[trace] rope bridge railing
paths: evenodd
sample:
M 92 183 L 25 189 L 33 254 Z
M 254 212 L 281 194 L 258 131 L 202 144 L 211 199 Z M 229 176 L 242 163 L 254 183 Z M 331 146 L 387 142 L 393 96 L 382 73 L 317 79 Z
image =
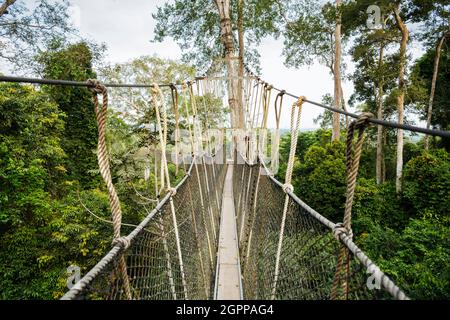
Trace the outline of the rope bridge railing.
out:
M 218 225 L 221 203 L 216 203 L 215 191 L 221 194 L 227 165 L 215 163 L 214 158 L 204 156 L 195 158 L 185 176 L 172 193 L 168 193 L 140 224 L 135 230 L 125 237 L 126 241 L 116 244 L 107 255 L 64 295 L 62 299 L 128 299 L 123 280 L 119 275 L 120 256 L 124 257 L 132 299 L 208 299 L 212 297 L 217 246 Z M 173 222 L 169 201 L 172 197 L 174 203 L 184 268 L 180 268 Z M 211 189 L 206 191 L 207 181 Z M 217 172 L 215 177 L 213 171 Z
M 197 120 L 197 109 L 192 83 L 186 82 L 182 85 L 189 136 L 191 157 L 177 151 L 177 144 L 175 139 L 176 171 L 180 160 L 191 159 L 192 163 L 186 175 L 176 187 L 172 189 L 167 157 L 168 119 L 165 98 L 158 84 L 151 85 L 152 101 L 155 109 L 161 158 L 161 192 L 167 189 L 167 194 L 147 216 L 135 230 L 127 236 L 121 236 L 122 215 L 120 202 L 111 177 L 108 152 L 105 138 L 108 103 L 107 87 L 96 80 L 87 80 L 87 86 L 93 93 L 94 106 L 98 125 L 98 161 L 100 172 L 108 190 L 114 230 L 113 247 L 108 254 L 64 295 L 62 299 L 132 299 L 136 300 L 153 299 L 211 299 L 214 286 L 215 271 L 221 203 L 221 195 L 226 172 L 225 149 L 219 145 L 215 148 L 216 156 L 211 156 L 212 150 L 211 146 L 207 140 L 208 153 L 202 151 L 203 142 Z M 178 129 L 178 94 L 174 85 L 170 85 L 173 107 L 176 117 L 176 129 Z M 102 95 L 102 104 L 99 103 L 98 95 Z M 190 96 L 190 107 L 187 101 L 187 96 Z
M 222 192 L 226 170 L 224 148 L 216 153 L 220 160 L 198 151 L 203 143 L 197 122 L 198 108 L 191 82 L 182 83 L 182 93 L 193 163 L 180 183 L 172 189 L 166 155 L 168 128 L 167 112 L 163 93 L 157 84 L 140 86 L 150 88 L 155 109 L 161 154 L 161 190 L 169 191 L 135 230 L 125 237 L 121 236 L 121 213 L 120 202 L 112 182 L 105 140 L 108 100 L 107 87 L 132 86 L 125 84 L 102 84 L 94 80 L 83 83 L 54 80 L 18 79 L 24 82 L 84 86 L 92 90 L 99 132 L 98 149 L 98 160 L 100 172 L 108 190 L 114 230 L 113 247 L 106 256 L 64 295 L 63 299 L 207 299 L 212 297 L 218 238 Z M 388 298 L 407 299 L 406 295 L 352 242 L 351 225 L 351 210 L 365 128 L 374 119 L 368 114 L 360 116 L 350 125 L 347 142 L 347 188 L 344 223 L 334 224 L 306 205 L 293 192 L 291 181 L 303 102 L 311 102 L 301 96 L 291 109 L 291 146 L 284 185 L 274 178 L 259 157 L 260 145 L 264 145 L 264 135 L 257 144 L 248 136 L 246 142 L 245 159 L 236 151 L 233 182 L 241 265 L 245 299 L 384 299 Z M 244 84 L 245 121 L 251 129 L 266 129 L 272 86 L 258 81 L 254 87 L 250 76 Z M 170 87 L 176 124 L 174 128 L 179 129 L 178 91 L 173 83 Z M 279 130 L 283 92 L 275 100 L 276 125 Z M 202 79 L 203 93 L 215 93 L 218 89 L 209 79 Z M 280 143 L 275 139 L 271 155 L 277 155 Z M 373 281 L 381 286 L 382 290 L 372 290 Z M 18 81 L 14 79 L 0 77 L 0 81 Z M 276 158 L 272 157 L 271 166 L 277 167 Z M 175 138 L 175 153 L 178 158 L 178 146 Z M 209 114 L 207 105 L 203 100 L 205 112 Z M 358 136 L 355 144 L 353 137 L 355 132 Z M 102 104 L 97 98 L 102 94 Z M 197 81 L 198 94 L 201 89 Z
M 346 255 L 343 264 L 349 269 L 343 277 L 347 286 L 339 286 L 336 299 L 406 299 L 405 294 L 386 276 L 372 262 L 354 243 L 345 233 L 332 234 L 338 226 L 319 214 L 304 203 L 290 190 L 283 191 L 283 184 L 276 180 L 260 160 L 253 164 L 249 163 L 236 151 L 233 183 L 234 193 L 243 197 L 235 199 L 238 225 L 240 255 L 245 299 L 306 299 L 317 300 L 330 299 L 333 287 L 340 248 L 340 243 L 349 249 L 350 254 Z M 288 199 L 281 253 L 279 259 L 279 270 L 274 293 L 275 268 L 282 216 L 286 193 Z M 372 281 L 381 285 L 381 290 L 369 289 L 367 284 Z
M 256 77 L 247 70 L 249 80 L 244 85 L 244 106 L 246 122 L 250 130 L 235 136 L 236 147 L 233 183 L 237 219 L 240 255 L 244 292 L 245 299 L 385 299 L 389 298 L 404 299 L 409 298 L 354 244 L 351 225 L 353 201 L 364 137 L 365 130 L 374 120 L 373 115 L 366 113 L 359 115 L 347 114 L 357 118 L 349 124 L 347 132 L 346 149 L 346 165 L 347 181 L 345 209 L 343 222 L 334 224 L 309 207 L 294 194 L 292 179 L 303 106 L 305 102 L 312 103 L 303 96 L 297 97 L 290 110 L 290 138 L 289 155 L 283 184 L 275 179 L 262 159 L 267 159 L 261 153 L 267 150 L 267 121 L 270 110 L 271 92 L 277 89 Z M 276 129 L 270 146 L 271 152 L 270 166 L 272 171 L 277 171 L 280 142 L 279 130 L 283 104 L 283 95 L 289 95 L 284 91 L 280 91 L 275 100 L 275 119 Z M 421 128 L 413 127 L 409 130 L 424 132 Z M 447 132 L 438 132 L 442 136 L 446 136 Z M 399 127 L 395 124 L 385 123 L 390 126 Z M 426 133 L 436 133 L 426 129 Z M 255 136 L 254 131 L 260 132 Z
M 205 100 L 197 105 L 196 98 L 201 95 L 216 98 L 220 94 L 216 81 L 198 79 L 175 84 L 109 84 L 90 79 L 84 82 L 48 79 L 37 79 L 0 76 L 0 82 L 19 82 L 37 84 L 85 87 L 92 92 L 95 112 L 98 128 L 98 145 L 97 152 L 99 171 L 108 190 L 112 221 L 106 220 L 112 224 L 114 229 L 112 249 L 79 281 L 61 298 L 65 300 L 83 299 L 208 299 L 213 297 L 222 195 L 222 191 L 226 172 L 225 149 L 219 142 L 212 146 L 210 133 L 206 131 L 206 141 L 203 136 L 198 112 L 204 112 L 208 122 L 208 117 L 212 117 L 210 107 Z M 106 129 L 109 99 L 108 88 L 151 88 L 151 102 L 155 109 L 160 153 L 160 175 L 155 187 L 158 198 L 156 206 L 138 226 L 127 236 L 121 235 L 122 219 L 121 204 L 112 179 L 106 142 Z M 188 159 L 192 161 L 186 175 L 176 187 L 172 188 L 167 158 L 169 126 L 165 97 L 160 87 L 170 88 L 172 101 L 172 110 L 175 117 L 175 137 L 173 151 L 175 158 L 175 170 Z M 188 152 L 181 150 L 179 129 L 182 120 L 188 132 L 189 141 Z M 177 86 L 181 86 L 183 105 L 180 101 Z M 167 190 L 166 196 L 160 200 L 158 195 Z M 205 123 L 206 128 L 213 129 L 209 123 Z M 196 83 L 197 93 L 193 91 Z M 155 169 L 157 174 L 156 161 L 155 157 Z

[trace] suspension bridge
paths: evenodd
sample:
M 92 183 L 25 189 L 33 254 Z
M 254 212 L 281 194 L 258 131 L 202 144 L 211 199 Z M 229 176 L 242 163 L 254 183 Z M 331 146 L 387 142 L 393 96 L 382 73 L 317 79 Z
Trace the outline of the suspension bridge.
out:
M 101 175 L 108 189 L 114 233 L 112 249 L 63 296 L 64 300 L 90 299 L 97 300 L 123 299 L 136 300 L 161 299 L 309 299 L 317 300 L 336 299 L 408 299 L 407 295 L 355 244 L 351 230 L 351 211 L 365 129 L 370 123 L 445 137 L 450 137 L 447 132 L 394 123 L 374 118 L 371 114 L 358 115 L 320 104 L 275 88 L 248 71 L 243 83 L 244 91 L 242 106 L 245 110 L 247 129 L 234 134 L 228 144 L 222 140 L 212 143 L 210 137 L 205 138 L 197 119 L 201 112 L 209 112 L 207 104 L 197 106 L 196 97 L 207 94 L 219 96 L 224 78 L 209 76 L 200 77 L 191 82 L 165 85 L 151 84 L 103 84 L 94 79 L 84 82 L 0 76 L 0 81 L 87 87 L 92 91 L 98 126 L 98 162 Z M 124 236 L 121 231 L 122 217 L 119 198 L 112 182 L 105 138 L 108 103 L 108 87 L 135 87 L 151 90 L 158 125 L 159 146 L 161 150 L 161 191 L 163 195 L 141 223 L 130 233 Z M 347 186 L 344 218 L 342 223 L 332 222 L 310 207 L 295 194 L 291 182 L 302 108 L 306 102 L 356 119 L 349 125 L 347 137 Z M 268 137 L 263 134 L 254 139 L 250 131 L 254 129 L 265 129 L 270 108 L 270 95 L 272 90 L 278 91 L 275 103 L 276 129 L 278 133 L 284 94 L 296 99 L 290 110 L 291 122 L 291 142 L 285 180 L 279 182 L 272 173 L 278 164 L 279 133 L 272 142 L 272 159 L 263 156 L 261 149 Z M 173 147 L 178 163 L 184 167 L 186 176 L 175 186 L 171 185 L 166 155 L 168 144 L 168 112 L 174 112 L 177 130 L 179 126 L 180 116 L 178 108 L 184 108 L 191 148 L 188 155 L 178 153 L 177 136 Z M 171 88 L 172 107 L 168 110 L 162 88 Z M 190 98 L 190 104 L 179 105 L 177 87 L 181 87 L 186 102 Z

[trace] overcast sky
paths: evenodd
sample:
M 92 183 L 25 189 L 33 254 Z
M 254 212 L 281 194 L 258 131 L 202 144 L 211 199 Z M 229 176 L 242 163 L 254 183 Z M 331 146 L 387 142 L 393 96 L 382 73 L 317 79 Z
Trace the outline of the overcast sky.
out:
M 151 43 L 155 22 L 150 15 L 155 12 L 157 7 L 163 4 L 167 0 L 135 0 L 131 1 L 115 0 L 71 0 L 72 6 L 70 11 L 73 22 L 79 29 L 82 35 L 90 38 L 100 43 L 105 43 L 108 49 L 106 58 L 109 63 L 125 62 L 143 55 L 156 55 L 166 58 L 179 59 L 181 55 L 178 47 L 171 39 L 167 39 L 162 43 Z M 300 95 L 305 95 L 308 99 L 320 102 L 323 95 L 327 93 L 333 94 L 333 78 L 325 67 L 317 63 L 312 66 L 299 69 L 288 69 L 283 65 L 282 44 L 282 40 L 265 39 L 260 48 L 262 72 L 261 76 L 266 81 L 278 88 Z M 313 119 L 321 113 L 322 109 L 309 104 L 305 104 L 301 124 L 302 128 L 313 128 L 318 126 L 313 123 Z M 289 108 L 292 101 L 286 97 L 281 127 L 289 128 Z M 352 93 L 353 87 L 350 82 L 344 80 L 343 85 L 344 96 L 348 99 Z M 269 127 L 274 126 L 274 117 L 272 113 L 269 118 Z M 352 72 L 353 65 L 348 60 L 348 72 Z

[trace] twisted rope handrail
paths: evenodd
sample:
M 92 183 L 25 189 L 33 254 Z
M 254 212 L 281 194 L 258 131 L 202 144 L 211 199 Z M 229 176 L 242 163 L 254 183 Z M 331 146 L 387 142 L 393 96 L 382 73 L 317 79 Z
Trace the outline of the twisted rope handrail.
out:
M 4 76 L 0 75 L 0 82 L 29 83 L 36 84 L 59 85 L 81 87 L 88 87 L 87 82 L 82 82 L 66 80 L 52 79 L 42 79 L 21 77 L 9 76 Z M 367 120 L 371 123 L 393 128 L 406 130 L 408 131 L 422 133 L 430 135 L 439 136 L 445 138 L 450 138 L 450 131 L 431 129 L 405 124 L 400 124 L 376 118 L 371 118 Z M 358 118 L 358 114 L 353 113 L 322 104 L 311 100 L 305 99 L 304 102 L 312 104 L 350 117 L 356 119 Z M 152 88 L 154 84 L 128 84 L 104 83 L 105 87 L 116 88 L 122 87 L 131 88 Z M 295 99 L 300 97 L 287 91 L 272 86 L 272 89 L 280 92 L 284 92 L 284 94 Z M 268 84 L 259 77 L 255 75 L 247 68 L 247 72 L 249 72 L 252 79 L 256 79 L 258 84 Z M 193 80 L 186 83 L 191 83 L 205 79 L 205 77 L 197 77 Z M 170 88 L 172 84 L 159 84 L 159 87 L 166 87 Z M 177 86 L 183 85 L 183 83 L 176 83 Z
M 291 183 L 296 151 L 297 141 L 301 118 L 301 115 L 304 97 L 300 97 L 292 106 L 291 117 L 291 141 L 289 157 L 285 177 L 285 183 L 283 186 L 283 191 L 287 194 L 287 191 L 293 191 L 293 187 Z M 279 239 L 277 250 L 273 283 L 272 286 L 272 299 L 275 299 L 276 293 L 277 284 L 279 273 L 280 260 L 283 240 L 284 235 L 285 225 L 289 202 L 289 196 L 286 194 L 284 204 L 283 212 L 282 216 Z
M 114 259 L 121 256 L 123 251 L 129 246 L 134 239 L 144 228 L 164 204 L 171 201 L 173 195 L 175 195 L 178 187 L 170 188 L 170 181 L 168 181 L 169 191 L 162 201 L 150 213 L 133 232 L 126 237 L 120 237 L 120 225 L 121 215 L 120 204 L 112 182 L 110 184 L 111 176 L 109 170 L 109 165 L 104 136 L 108 102 L 106 86 L 94 81 L 89 81 L 83 85 L 93 90 L 94 103 L 97 119 L 99 126 L 99 154 L 98 152 L 100 170 L 101 174 L 107 185 L 110 197 L 111 209 L 113 215 L 114 227 L 114 246 L 106 256 L 62 298 L 75 298 L 77 293 L 85 288 Z M 280 183 L 271 175 L 269 175 L 272 181 L 276 181 L 286 194 L 286 197 L 289 197 L 296 202 L 304 209 L 319 221 L 333 230 L 336 237 L 340 240 L 343 245 L 357 257 L 360 262 L 370 270 L 376 271 L 375 275 L 380 281 L 384 288 L 394 297 L 398 299 L 407 299 L 407 296 L 385 275 L 378 268 L 354 243 L 351 238 L 343 228 L 337 228 L 338 224 L 332 223 L 309 207 L 293 194 L 293 190 L 290 184 L 290 177 L 284 185 Z M 44 79 L 32 83 L 69 85 L 82 86 L 77 82 Z M 127 284 L 126 269 L 123 268 L 123 255 L 119 260 L 119 270 L 124 276 L 125 293 L 128 298 L 132 298 L 130 290 Z M 158 85 L 113 85 L 108 86 L 117 86 L 150 87 L 154 89 L 154 93 L 158 94 L 162 97 L 161 92 Z M 101 109 L 98 100 L 97 94 L 102 94 L 103 98 L 103 104 Z M 195 162 L 194 160 L 189 171 L 178 186 L 185 182 Z M 273 296 L 276 291 L 276 279 L 275 277 L 273 289 Z M 365 121 L 376 123 L 372 118 L 366 117 Z M 279 90 L 264 83 L 264 91 L 268 87 Z M 341 113 L 350 115 L 352 114 L 342 111 L 336 109 L 335 111 Z M 411 126 L 416 129 L 410 131 L 419 131 L 425 129 Z M 287 171 L 287 177 L 292 174 L 292 165 L 291 169 Z M 0 77 L 0 81 L 8 81 L 7 77 Z M 183 274 L 182 260 L 180 255 L 181 273 Z M 160 141 L 165 144 L 167 137 L 165 137 Z M 166 118 L 165 109 L 163 109 L 163 119 Z M 349 223 L 344 217 L 344 226 Z M 305 99 L 300 99 L 303 101 L 317 104 Z M 392 124 L 399 128 L 406 129 L 396 124 Z M 167 128 L 164 128 L 164 136 L 167 132 Z M 280 244 L 282 241 L 282 231 L 280 237 Z M 299 116 L 298 119 L 296 132 L 298 130 Z M 444 136 L 450 133 L 444 131 Z M 23 82 L 15 80 L 9 82 Z M 267 120 L 265 115 L 263 123 Z M 160 124 L 160 137 L 162 137 Z M 346 218 L 347 217 L 347 204 L 346 206 Z M 264 102 L 260 100 L 260 105 Z M 426 129 L 432 131 L 438 131 L 436 130 Z M 193 106 L 195 114 L 195 105 Z M 165 168 L 167 171 L 167 163 Z
M 89 88 L 92 92 L 93 96 L 94 106 L 98 127 L 98 143 L 97 154 L 99 170 L 108 190 L 109 200 L 111 210 L 113 225 L 113 244 L 119 244 L 125 247 L 129 246 L 129 242 L 121 237 L 122 212 L 119 198 L 113 184 L 110 170 L 109 157 L 106 145 L 106 124 L 108 112 L 108 97 L 107 88 L 97 80 L 89 79 L 87 82 Z M 118 270 L 122 278 L 124 285 L 126 295 L 130 300 L 132 297 L 127 271 L 126 262 L 122 255 L 119 260 L 119 266 Z M 100 106 L 98 98 L 99 93 L 102 95 L 102 105 Z
M 368 125 L 369 124 L 367 120 L 373 115 L 370 113 L 363 113 L 358 119 L 353 121 L 348 128 L 346 148 L 346 159 L 347 181 L 346 197 L 344 217 L 342 225 L 339 224 L 337 228 L 342 228 L 342 232 L 346 233 L 352 239 L 351 217 L 352 219 L 352 208 L 357 178 L 364 139 L 364 132 Z M 338 257 L 338 261 L 331 295 L 332 299 L 337 299 L 337 294 L 338 286 L 341 281 L 341 275 L 340 275 L 344 260 L 344 258 L 347 254 L 347 265 L 346 276 L 348 278 L 349 270 L 349 266 L 348 251 L 345 246 L 341 246 L 340 252 Z M 348 296 L 348 279 L 343 282 L 344 290 L 347 298 Z M 358 135 L 356 143 L 353 142 L 354 138 L 354 132 L 358 129 Z
M 151 93 L 155 108 L 161 148 L 162 162 L 164 169 L 164 173 L 166 178 L 167 188 L 170 194 L 169 202 L 171 211 L 175 234 L 180 270 L 185 297 L 187 300 L 187 287 L 185 277 L 183 258 L 182 256 L 178 225 L 173 198 L 177 191 L 177 189 L 171 187 L 170 178 L 166 156 L 166 148 L 168 128 L 167 119 L 167 114 L 164 97 L 163 93 L 157 84 L 155 83 Z M 161 180 L 165 180 L 163 176 Z

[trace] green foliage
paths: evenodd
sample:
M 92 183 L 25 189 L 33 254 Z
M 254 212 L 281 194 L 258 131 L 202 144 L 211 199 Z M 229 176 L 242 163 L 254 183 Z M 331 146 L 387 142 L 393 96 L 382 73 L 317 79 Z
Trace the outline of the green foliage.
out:
M 97 139 L 97 130 L 91 95 L 86 89 L 67 87 L 43 87 L 39 91 L 31 86 L 0 84 L 0 275 L 0 299 L 53 299 L 61 297 L 66 290 L 67 267 L 72 264 L 80 266 L 83 274 L 93 266 L 110 247 L 111 235 L 110 212 L 107 193 L 99 177 L 95 152 Z M 405 163 L 402 194 L 396 195 L 393 181 L 395 166 L 395 131 L 386 129 L 385 153 L 387 182 L 377 185 L 374 179 L 374 128 L 367 130 L 368 138 L 363 150 L 353 206 L 353 229 L 356 243 L 413 299 L 449 299 L 450 253 L 448 248 L 450 232 L 450 176 L 449 153 L 444 150 L 423 151 L 422 143 L 406 142 L 404 152 Z M 156 120 L 148 90 L 117 89 L 111 91 L 112 104 L 107 125 L 107 140 L 113 179 L 121 201 L 124 223 L 138 224 L 149 209 L 161 185 L 153 170 L 158 164 L 154 159 L 157 135 L 149 130 Z M 67 1 L 50 5 L 48 1 L 41 1 L 34 11 L 17 2 L 9 8 L 10 14 L 1 17 L 3 25 L 0 58 L 13 62 L 31 61 L 30 54 L 41 52 L 34 61 L 41 65 L 40 75 L 50 78 L 84 81 L 96 77 L 91 64 L 98 53 L 91 44 L 84 42 L 68 45 L 61 38 L 69 29 L 66 19 Z M 356 90 L 350 101 L 365 111 L 376 111 L 376 87 L 382 85 L 384 115 L 386 119 L 395 115 L 398 55 L 391 50 L 397 48 L 399 32 L 392 15 L 393 1 L 344 1 L 342 12 L 344 41 L 352 35 L 355 41 L 351 52 L 356 68 L 352 78 Z M 317 58 L 332 71 L 334 55 L 334 29 L 336 14 L 332 1 L 322 5 L 315 1 L 245 1 L 246 61 L 257 67 L 259 56 L 255 49 L 266 35 L 284 36 L 286 65 L 297 67 L 313 63 Z M 329 143 L 331 132 L 323 129 L 311 132 L 302 132 L 298 139 L 293 181 L 296 193 L 309 205 L 334 222 L 342 221 L 346 188 L 345 147 L 342 142 Z M 223 56 L 219 18 L 213 2 L 176 0 L 162 5 L 156 13 L 155 42 L 171 36 L 184 51 L 183 59 L 205 71 L 212 61 Z M 425 31 L 420 37 L 430 49 L 416 62 L 409 76 L 406 103 L 425 116 L 435 53 L 432 47 L 448 26 L 448 0 L 432 1 L 401 1 L 401 15 L 405 22 L 424 22 Z M 110 82 L 168 83 L 193 78 L 196 70 L 188 64 L 155 57 L 140 57 L 130 62 L 102 68 L 101 79 Z M 449 128 L 448 39 L 443 47 L 433 109 L 432 126 L 442 129 Z M 201 121 L 221 126 L 226 114 L 221 101 L 210 96 L 196 98 Z M 386 23 L 383 29 L 366 31 L 367 7 L 372 4 L 380 5 Z M 289 134 L 282 138 L 279 179 L 284 179 L 290 143 Z M 186 107 L 191 111 L 193 101 L 183 99 L 180 91 L 181 127 L 185 127 Z M 170 163 L 169 169 L 172 185 L 177 185 L 185 172 Z M 236 47 L 237 1 L 232 1 L 231 19 Z M 286 244 L 293 247 L 301 245 L 296 235 L 286 235 Z M 332 113 L 325 113 L 319 120 L 323 128 L 328 127 Z M 298 270 L 298 260 L 286 263 L 286 270 Z M 448 147 L 448 141 L 436 139 L 432 145 Z M 174 119 L 169 115 L 169 135 L 174 130 Z M 386 50 L 381 64 L 378 60 L 381 46 Z M 332 96 L 324 96 L 326 104 L 332 104 Z M 50 27 L 32 29 L 32 23 Z M 269 234 L 266 238 L 276 240 L 276 234 Z M 123 226 L 123 234 L 133 228 Z M 150 168 L 147 180 L 142 174 Z M 166 101 L 172 99 L 166 91 Z
M 374 179 L 369 179 L 359 178 L 356 188 L 354 202 L 352 211 L 353 215 L 353 227 L 355 235 L 362 235 L 370 231 L 374 224 L 390 228 L 396 230 L 401 230 L 407 221 L 408 217 L 396 195 L 395 190 L 395 186 L 391 181 L 380 185 L 377 185 Z
M 32 87 L 6 84 L 0 86 L 2 94 L 0 96 L 0 175 L 0 223 L 14 225 L 26 224 L 29 219 L 39 222 L 44 221 L 49 214 L 49 195 L 48 189 L 60 181 L 65 170 L 63 163 L 65 154 L 60 145 L 60 136 L 64 128 L 64 114 L 58 110 L 57 106 L 51 102 L 48 96 L 43 95 L 36 91 Z
M 108 197 L 105 187 L 99 180 L 95 151 L 97 136 L 91 93 L 84 89 L 53 87 L 48 87 L 38 90 L 31 86 L 1 84 L 0 89 L 0 248 L 0 299 L 53 299 L 61 297 L 66 291 L 67 268 L 71 265 L 79 265 L 83 274 L 93 267 L 110 247 L 112 229 Z M 136 190 L 149 197 L 154 199 L 156 178 L 153 174 L 148 181 L 144 181 L 143 172 L 150 156 L 140 144 L 147 136 L 134 135 L 136 129 L 110 109 L 107 127 L 107 142 L 110 155 L 112 176 L 121 201 L 124 223 L 138 224 L 153 204 L 137 196 Z M 84 43 L 42 54 L 40 58 L 49 77 L 82 80 L 96 75 L 92 73 L 90 50 Z M 174 164 L 170 165 L 169 170 L 173 186 L 179 181 L 185 172 L 181 168 L 176 175 Z M 130 227 L 123 226 L 123 233 L 131 232 Z
M 448 219 L 440 219 L 432 215 L 410 220 L 401 232 L 396 232 L 388 227 L 382 227 L 378 225 L 373 225 L 371 231 L 360 238 L 361 246 L 377 263 L 384 272 L 396 280 L 397 284 L 413 299 L 448 299 L 450 295 L 449 287 L 450 269 L 448 262 L 450 258 L 450 253 L 448 249 L 450 226 Z
M 359 178 L 355 195 L 354 210 L 354 228 L 357 240 L 365 252 L 389 275 L 414 299 L 447 299 L 450 295 L 449 289 L 450 269 L 448 265 L 450 254 L 448 247 L 450 231 L 448 203 L 450 193 L 448 153 L 443 150 L 436 150 L 432 154 L 425 152 L 409 160 L 405 167 L 403 198 L 398 198 L 395 194 L 395 186 L 390 182 L 377 186 L 372 182 Z
M 193 63 L 201 71 L 206 71 L 214 60 L 223 57 L 223 48 L 220 30 L 220 18 L 214 1 L 204 0 L 199 1 L 177 0 L 173 2 L 168 2 L 158 8 L 153 17 L 157 22 L 154 32 L 155 34 L 154 41 L 162 41 L 167 37 L 172 37 L 182 50 L 183 61 Z M 278 35 L 283 21 L 279 12 L 281 4 L 277 1 L 244 0 L 244 23 L 246 47 L 245 52 L 245 59 L 248 65 L 253 65 L 258 72 L 259 63 L 259 56 L 257 48 L 263 38 L 268 35 Z M 231 22 L 233 30 L 237 30 L 237 1 L 231 1 Z M 235 41 L 235 48 L 237 48 L 237 37 L 233 37 Z
M 374 147 L 367 141 L 363 150 L 352 210 L 352 227 L 356 242 L 367 255 L 413 299 L 447 299 L 450 295 L 449 289 L 450 269 L 448 265 L 450 254 L 448 247 L 450 232 L 450 216 L 448 208 L 450 192 L 450 179 L 449 154 L 444 150 L 434 150 L 430 153 L 424 152 L 422 144 L 409 142 L 405 146 L 404 190 L 400 197 L 396 194 L 394 181 L 388 179 L 385 183 L 377 185 L 374 178 Z M 342 221 L 344 208 L 346 186 L 345 147 L 342 142 L 329 143 L 329 131 L 318 130 L 314 132 L 303 132 L 299 136 L 293 179 L 296 194 L 313 208 L 334 222 Z M 282 138 L 280 149 L 281 157 L 278 178 L 283 181 L 291 138 L 287 135 Z
M 44 91 L 48 93 L 66 115 L 67 116 L 65 128 L 62 138 L 62 145 L 67 155 L 66 166 L 68 175 L 71 179 L 78 180 L 84 186 L 92 185 L 93 181 L 93 177 L 88 175 L 88 171 L 96 167 L 96 157 L 93 151 L 96 149 L 97 133 L 97 127 L 92 99 L 92 94 L 84 88 L 80 88 L 56 86 L 49 86 L 44 88 Z M 90 49 L 87 44 L 82 42 L 60 49 L 43 53 L 38 59 L 43 66 L 43 75 L 48 78 L 81 81 L 85 81 L 90 78 L 95 78 L 96 76 L 92 69 L 92 54 Z M 85 159 L 81 163 L 79 159 Z
M 109 242 L 110 226 L 106 226 L 87 214 L 83 214 L 76 190 L 80 187 L 72 181 L 68 181 L 64 164 L 66 156 L 61 146 L 61 140 L 67 117 L 58 108 L 49 95 L 36 90 L 32 87 L 13 84 L 1 84 L 0 89 L 0 246 L 0 274 L 0 299 L 51 299 L 60 297 L 65 291 L 66 268 L 72 263 L 81 266 L 84 271 L 93 266 L 105 251 Z M 98 190 L 86 190 L 80 194 L 88 206 L 102 212 L 108 212 L 108 195 Z
M 323 64 L 332 72 L 334 55 L 334 12 L 333 7 L 328 4 L 322 6 L 318 1 L 295 1 L 291 6 L 287 5 L 285 11 L 291 12 L 291 16 L 289 20 L 285 21 L 286 25 L 283 31 L 284 43 L 283 54 L 285 58 L 285 63 L 287 66 L 300 67 L 304 65 L 310 65 L 318 59 Z
M 66 268 L 72 264 L 80 266 L 83 274 L 97 262 L 109 246 L 111 229 L 80 210 L 78 196 L 72 191 L 68 196 L 59 201 L 47 199 L 46 215 L 45 220 L 38 220 L 36 208 L 30 216 L 26 224 L 22 224 L 5 232 L 0 239 L 1 247 L 5 249 L 0 252 L 0 270 L 4 276 L 0 282 L 1 286 L 0 295 L 1 299 L 53 299 L 61 297 L 67 289 L 65 282 L 67 278 Z M 89 201 L 84 200 L 91 208 L 95 206 L 103 208 L 106 213 L 108 205 L 107 194 L 94 190 L 83 192 L 83 198 L 90 197 Z
M 314 130 L 316 131 L 300 132 L 297 142 L 296 155 L 299 159 L 300 162 L 303 161 L 305 154 L 311 146 L 316 145 L 325 146 L 329 143 L 331 135 L 331 130 Z M 279 155 L 280 159 L 279 170 L 277 174 L 277 178 L 281 181 L 283 181 L 285 174 L 290 147 L 291 140 L 289 134 L 281 135 L 280 148 L 280 153 Z
M 345 172 L 344 145 L 340 142 L 327 143 L 325 146 L 313 145 L 308 148 L 302 161 L 297 161 L 294 166 L 293 177 L 293 184 L 297 194 L 307 203 L 328 218 L 335 221 L 341 220 L 345 198 Z
M 148 84 L 157 83 L 172 83 L 186 81 L 195 77 L 195 70 L 192 66 L 173 60 L 160 58 L 155 56 L 143 56 L 126 63 L 122 63 L 104 67 L 100 71 L 100 76 L 103 81 L 113 83 L 144 83 Z M 151 98 L 151 91 L 147 89 L 116 88 L 110 91 L 111 100 L 115 111 L 118 111 L 120 116 L 124 119 L 134 124 L 143 125 L 155 120 L 154 107 L 150 104 Z M 170 90 L 163 90 L 169 107 L 171 102 Z M 179 91 L 180 101 L 183 94 Z M 173 115 L 173 112 L 169 112 L 168 115 Z
M 315 124 L 319 124 L 321 129 L 328 129 L 332 128 L 332 120 L 333 112 L 329 110 L 325 109 L 320 115 L 313 119 L 313 120 Z M 325 105 L 330 105 L 330 106 L 334 104 L 334 98 L 328 93 L 324 95 L 323 94 L 321 103 Z M 341 117 L 340 120 L 340 124 L 341 128 L 345 128 L 346 126 L 346 117 Z
M 421 213 L 425 210 L 430 210 L 433 212 L 448 216 L 450 215 L 449 207 L 450 199 L 450 156 L 445 150 L 437 150 L 432 153 L 425 152 L 421 155 L 410 160 L 405 166 L 404 179 L 404 185 L 403 196 L 408 205 L 412 208 L 415 214 Z
M 161 41 L 166 37 L 173 37 L 183 51 L 183 61 L 194 61 L 197 66 L 206 70 L 211 60 L 222 56 L 222 46 L 220 36 L 220 28 L 219 16 L 213 2 L 205 0 L 195 2 L 178 0 L 173 3 L 165 3 L 162 7 L 158 7 L 158 12 L 152 16 L 157 22 L 154 33 L 156 41 Z

